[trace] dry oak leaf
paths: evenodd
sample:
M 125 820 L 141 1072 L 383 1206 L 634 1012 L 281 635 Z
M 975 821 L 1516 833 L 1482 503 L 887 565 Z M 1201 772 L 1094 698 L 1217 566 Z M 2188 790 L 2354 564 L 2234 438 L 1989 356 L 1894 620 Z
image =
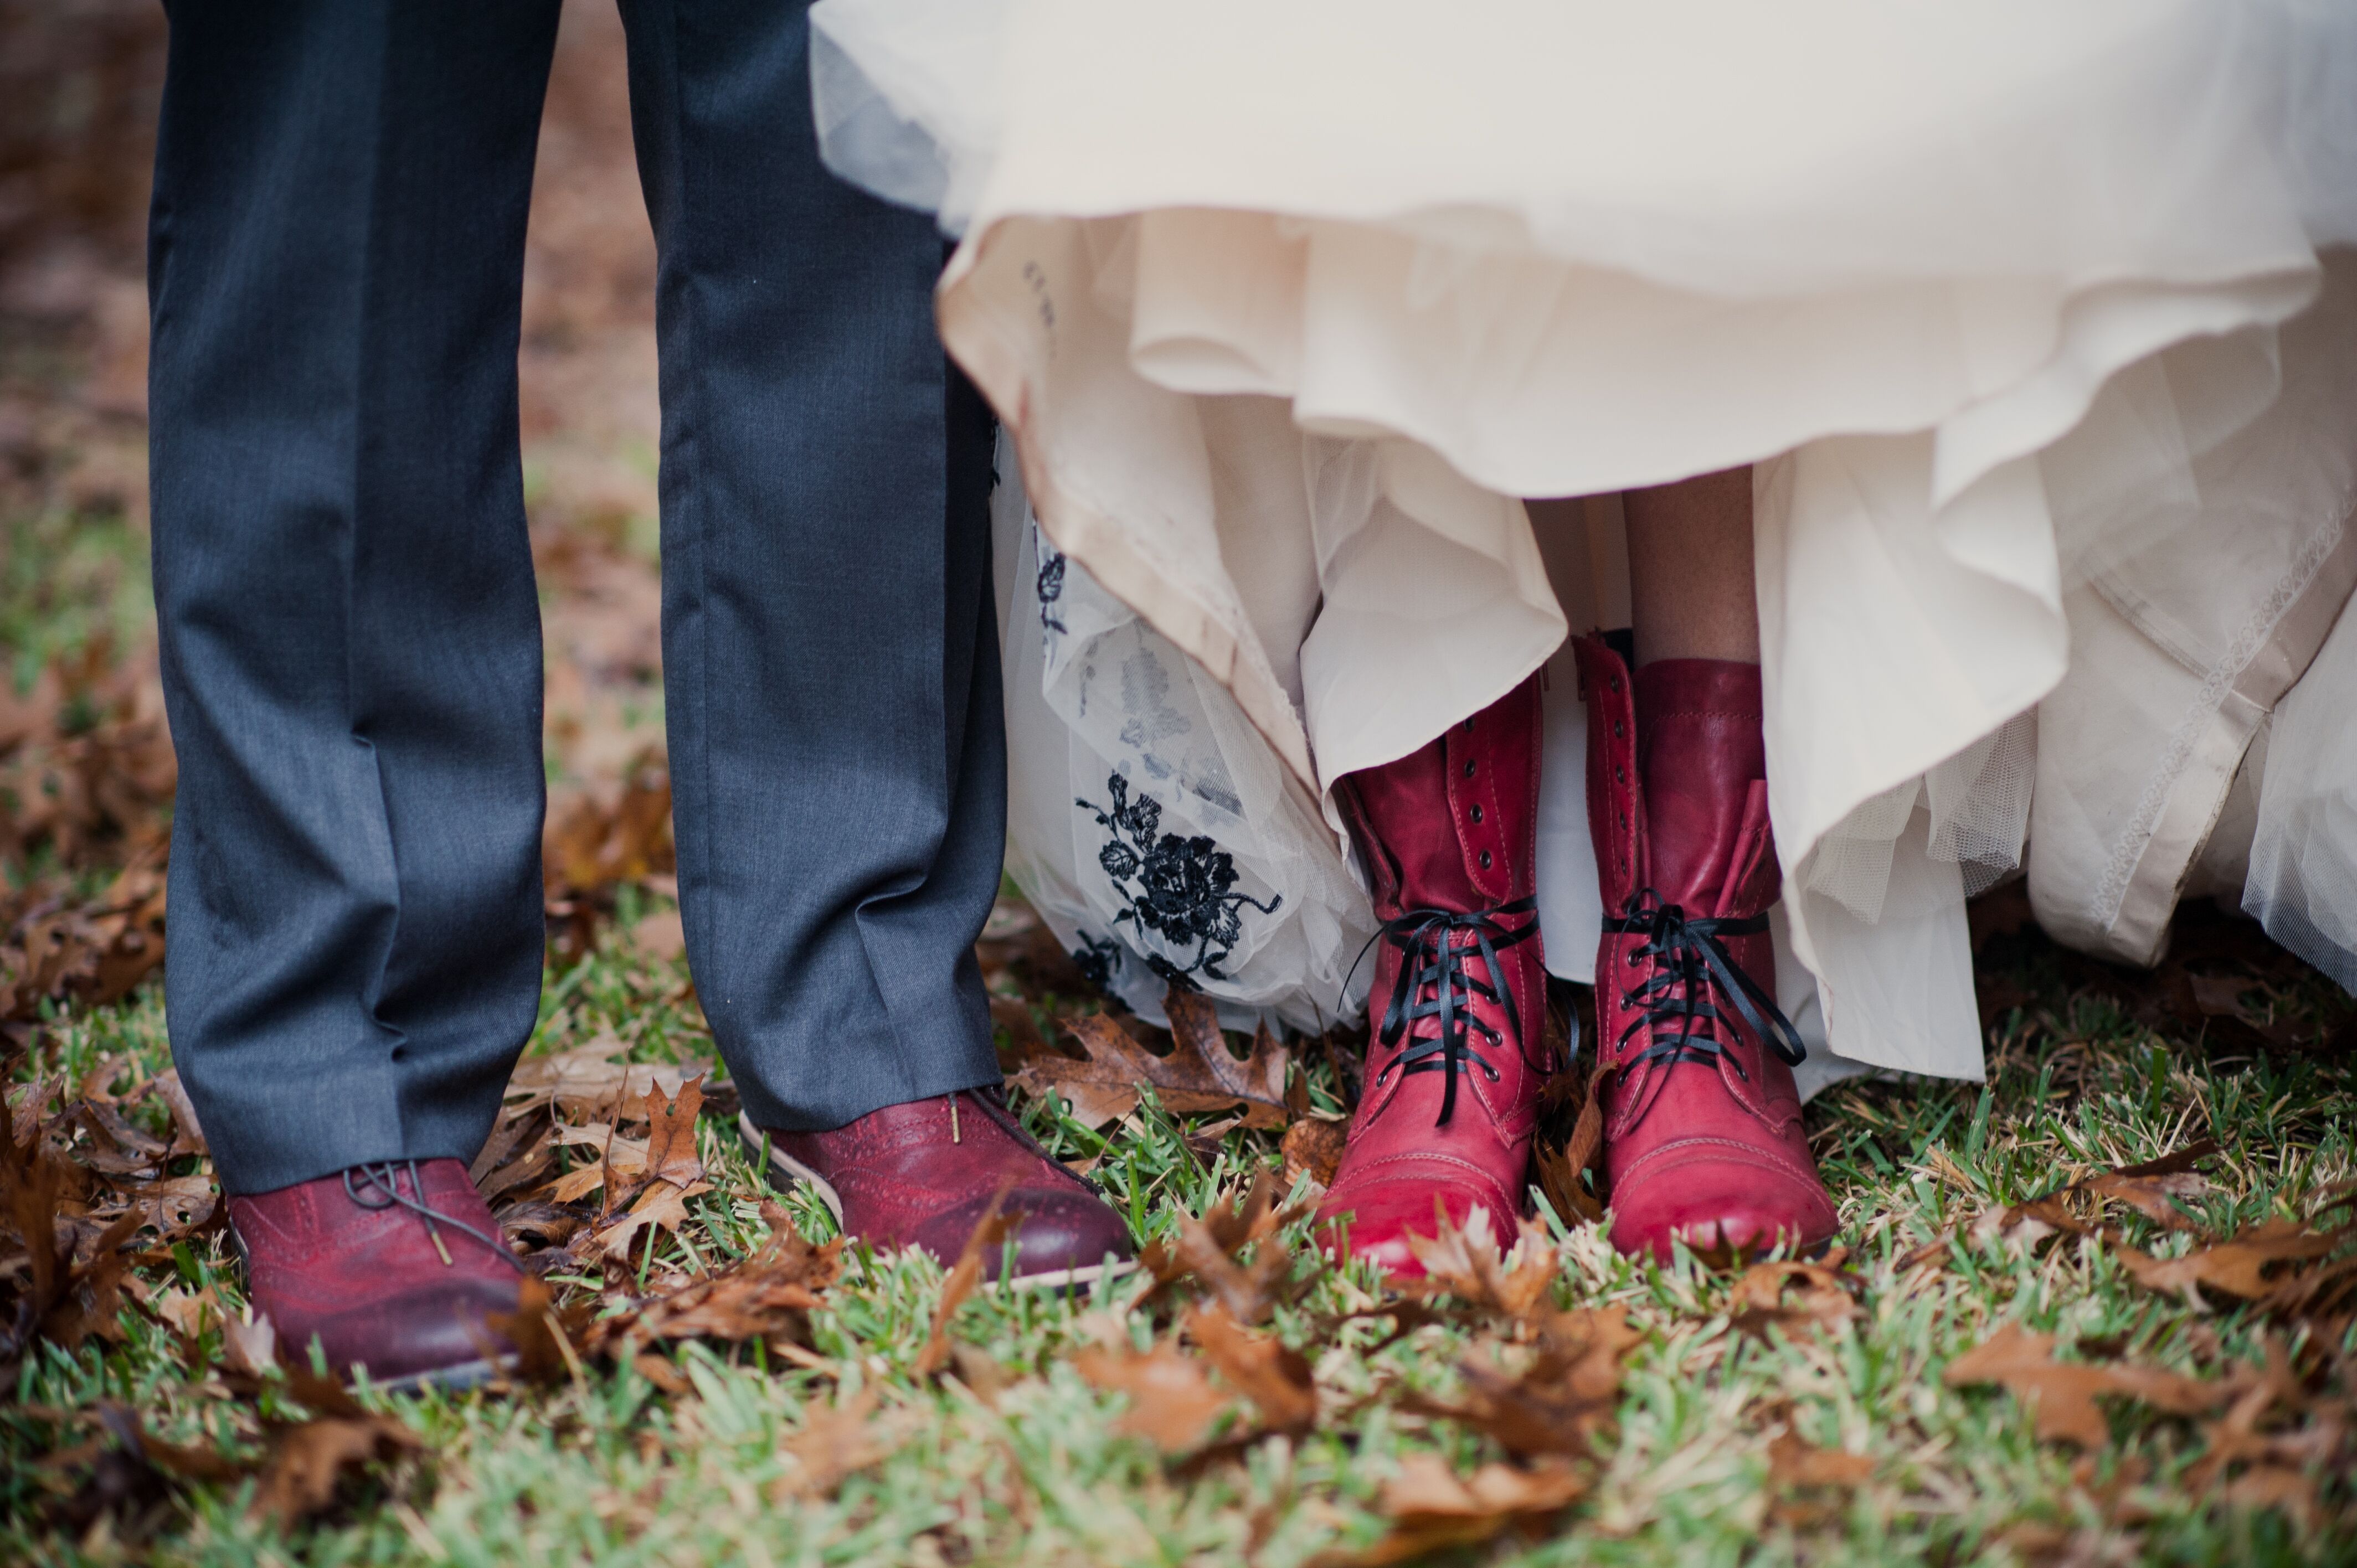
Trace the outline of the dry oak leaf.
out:
M 1300 1215 L 1299 1207 L 1276 1208 L 1277 1178 L 1265 1168 L 1258 1172 L 1240 1202 L 1232 1189 L 1220 1197 L 1200 1219 L 1180 1214 L 1171 1236 L 1150 1242 L 1140 1255 L 1140 1266 L 1157 1281 L 1157 1293 L 1189 1278 L 1222 1303 L 1240 1323 L 1255 1324 L 1266 1319 L 1293 1271 L 1294 1260 L 1276 1241 L 1278 1232 Z M 1245 1246 L 1261 1243 L 1251 1266 L 1239 1264 L 1234 1258 Z
M 209 1147 L 196 1112 L 177 1069 L 169 1069 L 149 1080 L 146 1090 L 164 1101 L 168 1108 L 174 1126 L 174 1137 L 168 1152 L 171 1156 L 209 1154 Z
M 846 1405 L 823 1407 L 813 1404 L 806 1410 L 802 1427 L 780 1445 L 797 1463 L 794 1470 L 771 1484 L 769 1500 L 781 1504 L 795 1498 L 830 1497 L 847 1477 L 885 1459 L 898 1447 L 906 1429 L 901 1422 L 876 1422 L 874 1391 L 863 1390 Z
M 649 1175 L 683 1188 L 700 1182 L 705 1175 L 696 1147 L 696 1125 L 703 1101 L 703 1075 L 683 1081 L 670 1102 L 659 1088 L 651 1088 L 644 1099 L 651 1128 L 645 1158 Z
M 1857 1486 L 1871 1478 L 1877 1465 L 1872 1456 L 1816 1447 L 1787 1429 L 1771 1441 L 1769 1452 L 1771 1482 L 1786 1487 Z
M 948 1364 L 952 1356 L 948 1329 L 960 1307 L 982 1281 L 987 1258 L 1000 1251 L 1020 1218 L 1001 1211 L 1008 1189 L 1003 1187 L 993 1200 L 946 1276 L 927 1337 L 911 1369 L 919 1378 L 930 1377 Z
M 1468 1360 L 1458 1365 L 1465 1393 L 1454 1405 L 1416 1396 L 1406 1402 L 1420 1413 L 1450 1419 L 1492 1438 L 1518 1459 L 1541 1455 L 1582 1456 L 1591 1453 L 1596 1437 L 1615 1419 L 1625 1354 L 1642 1341 L 1643 1334 L 1628 1324 L 1626 1306 L 1548 1313 L 1541 1332 L 1539 1352 L 1518 1376 L 1482 1361 Z
M 1491 1463 L 1467 1478 L 1461 1480 L 1440 1457 L 1425 1453 L 1403 1457 L 1398 1474 L 1385 1484 L 1379 1507 L 1392 1523 L 1390 1532 L 1365 1549 L 1324 1552 L 1309 1560 L 1312 1568 L 1381 1568 L 1415 1560 L 1439 1550 L 1486 1541 L 1512 1527 L 1540 1528 L 1589 1488 L 1586 1476 L 1566 1463 L 1556 1462 L 1528 1471 Z
M 1185 1319 L 1185 1330 L 1227 1382 L 1251 1400 L 1266 1429 L 1295 1435 L 1313 1426 L 1318 1413 L 1318 1398 L 1308 1360 L 1271 1334 L 1258 1334 L 1245 1328 L 1222 1305 L 1216 1302 L 1193 1309 Z
M 675 1064 L 624 1063 L 617 1059 L 631 1047 L 608 1030 L 583 1046 L 563 1052 L 524 1058 L 517 1064 L 505 1091 L 511 1114 L 548 1103 L 567 1113 L 595 1115 L 642 1102 L 650 1092 L 661 1090 L 667 1097 L 678 1095 L 686 1079 L 708 1076 L 712 1064 L 696 1059 Z
M 1288 1125 L 1281 1141 L 1282 1177 L 1288 1189 L 1306 1176 L 1321 1188 L 1330 1186 L 1346 1144 L 1347 1125 L 1341 1122 L 1306 1117 Z
M 578 1360 L 571 1348 L 571 1338 L 544 1283 L 537 1278 L 526 1277 L 522 1283 L 518 1307 L 511 1314 L 488 1314 L 488 1327 L 514 1350 L 514 1376 L 526 1382 L 551 1386 L 579 1371 Z M 576 1330 L 587 1316 L 585 1312 L 576 1315 Z M 496 1346 L 486 1346 L 487 1350 L 496 1351 Z
M 370 1463 L 391 1460 L 404 1452 L 423 1449 L 423 1442 L 402 1423 L 384 1417 L 361 1413 L 328 1415 L 276 1431 L 250 1510 L 253 1517 L 290 1523 L 323 1510 L 332 1503 L 340 1479 Z
M 2199 1285 L 2247 1300 L 2268 1295 L 2276 1286 L 2266 1274 L 2273 1265 L 2326 1257 L 2340 1247 L 2346 1231 L 2318 1232 L 2293 1219 L 2270 1219 L 2225 1242 L 2197 1249 L 2178 1259 L 2161 1260 L 2122 1243 L 2114 1249 L 2123 1267 L 2141 1283 L 2151 1289 L 2179 1292 L 2192 1306 L 2200 1307 Z
M 1540 1226 L 1521 1221 L 1512 1251 L 1502 1251 L 1496 1232 L 1496 1219 L 1485 1206 L 1473 1208 L 1461 1230 L 1450 1220 L 1437 1194 L 1434 1202 L 1435 1234 L 1428 1238 L 1411 1231 L 1405 1237 L 1410 1251 L 1424 1269 L 1424 1278 L 1405 1293 L 1427 1297 L 1443 1294 L 1519 1320 L 1532 1320 L 1544 1305 L 1551 1312 L 1548 1292 L 1560 1269 L 1560 1257 Z
M 1145 1438 L 1168 1455 L 1188 1451 L 1200 1445 L 1232 1399 L 1211 1384 L 1200 1361 L 1183 1354 L 1168 1340 L 1146 1352 L 1100 1344 L 1083 1345 L 1070 1359 L 1082 1379 L 1100 1391 L 1124 1392 L 1129 1396 L 1129 1407 L 1114 1423 L 1115 1433 Z
M 1012 1076 L 1014 1083 L 1036 1097 L 1052 1090 L 1071 1102 L 1075 1117 L 1094 1126 L 1115 1121 L 1135 1111 L 1141 1086 L 1152 1085 L 1166 1110 L 1180 1114 L 1227 1111 L 1241 1105 L 1246 1128 L 1278 1129 L 1291 1119 L 1286 1093 L 1290 1055 L 1262 1027 L 1248 1060 L 1239 1062 L 1228 1049 L 1213 1018 L 1203 1026 L 1209 1003 L 1175 990 L 1165 1001 L 1173 1026 L 1174 1048 L 1168 1057 L 1157 1056 L 1103 1013 L 1070 1019 L 1068 1026 L 1085 1055 L 1079 1061 L 1058 1055 L 1031 1055 Z
M 2070 1440 L 2091 1451 L 2108 1442 L 2109 1428 L 2095 1399 L 2109 1393 L 2134 1398 L 2172 1413 L 2191 1414 L 2213 1410 L 2234 1391 L 2227 1384 L 2190 1378 L 2151 1368 L 2113 1364 L 2060 1363 L 2051 1359 L 2055 1337 L 2030 1332 L 2009 1323 L 1980 1346 L 1950 1362 L 1943 1380 L 1950 1388 L 1985 1382 L 1998 1382 L 2032 1409 L 2038 1438 Z
M 761 1210 L 771 1230 L 770 1238 L 751 1254 L 718 1273 L 647 1305 L 631 1319 L 605 1335 L 637 1340 L 701 1337 L 734 1341 L 759 1339 L 790 1343 L 802 1326 L 801 1315 L 821 1305 L 822 1294 L 841 1276 L 842 1237 L 816 1246 L 802 1236 L 782 1207 L 765 1200 Z
M 651 1227 L 675 1232 L 690 1219 L 684 1200 L 712 1191 L 710 1184 L 699 1181 L 682 1189 L 662 1181 L 650 1186 L 628 1211 L 597 1234 L 604 1258 L 618 1262 L 627 1260 L 640 1232 Z
M 1771 1261 L 1752 1264 L 1738 1279 L 1730 1294 L 1729 1307 L 1735 1327 L 1763 1337 L 1770 1325 L 1790 1329 L 1803 1326 L 1824 1326 L 1849 1321 L 1857 1313 L 1857 1282 L 1840 1269 L 1846 1249 L 1835 1247 L 1823 1262 Z

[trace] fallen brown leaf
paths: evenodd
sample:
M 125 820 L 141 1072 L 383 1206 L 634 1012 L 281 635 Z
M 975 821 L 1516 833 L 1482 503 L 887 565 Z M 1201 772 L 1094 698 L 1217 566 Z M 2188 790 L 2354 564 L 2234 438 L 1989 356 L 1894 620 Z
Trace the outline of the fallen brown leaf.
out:
M 1247 1128 L 1274 1129 L 1285 1126 L 1292 1114 L 1286 1093 L 1290 1055 L 1262 1026 L 1248 1059 L 1239 1062 L 1229 1050 L 1206 997 L 1173 989 L 1166 998 L 1175 1047 L 1168 1057 L 1155 1055 L 1108 1015 L 1098 1014 L 1071 1018 L 1068 1026 L 1084 1055 L 1078 1060 L 1054 1054 L 1028 1056 L 1012 1077 L 1015 1084 L 1034 1096 L 1053 1090 L 1071 1102 L 1076 1118 L 1098 1126 L 1135 1112 L 1142 1086 L 1151 1085 L 1166 1110 L 1181 1114 L 1226 1111 L 1240 1107 Z
M 703 1099 L 703 1076 L 683 1081 L 674 1098 L 668 1101 L 659 1087 L 650 1089 L 644 1100 L 651 1129 L 645 1158 L 646 1170 L 653 1177 L 684 1189 L 703 1180 L 705 1173 L 696 1146 L 696 1123 Z
M 1518 1375 L 1482 1360 L 1468 1359 L 1458 1365 L 1464 1393 L 1453 1403 L 1416 1396 L 1406 1402 L 1419 1412 L 1457 1422 L 1493 1439 L 1516 1458 L 1587 1456 L 1615 1417 L 1626 1354 L 1642 1341 L 1642 1334 L 1628 1324 L 1625 1306 L 1547 1313 L 1538 1352 Z
M 522 1281 L 518 1306 L 512 1314 L 489 1314 L 488 1324 L 491 1333 L 514 1349 L 514 1376 L 526 1382 L 553 1386 L 579 1372 L 577 1359 L 571 1349 L 571 1337 L 558 1315 L 544 1282 L 528 1276 Z M 497 1345 L 486 1345 L 486 1353 L 496 1353 Z
M 2296 1219 L 2269 1219 L 2227 1241 L 2195 1250 L 2178 1259 L 2161 1260 L 2123 1243 L 2114 1249 L 2124 1269 L 2148 1289 L 2177 1292 L 2198 1308 L 2200 1286 L 2247 1300 L 2266 1296 L 2275 1287 L 2266 1272 L 2276 1265 L 2326 1257 L 2339 1249 L 2345 1232 L 2315 1232 Z
M 797 1468 L 770 1487 L 770 1500 L 780 1504 L 796 1498 L 820 1498 L 833 1495 L 846 1478 L 887 1458 L 899 1445 L 901 1431 L 874 1419 L 876 1398 L 872 1391 L 864 1390 L 847 1405 L 823 1407 L 814 1404 L 806 1410 L 802 1429 L 783 1442 L 782 1448 L 797 1461 Z
M 659 1090 L 668 1097 L 677 1096 L 688 1078 L 708 1078 L 712 1064 L 695 1059 L 676 1064 L 623 1063 L 618 1059 L 630 1049 L 629 1044 L 608 1031 L 579 1047 L 544 1056 L 525 1058 L 518 1062 L 505 1091 L 511 1115 L 536 1106 L 553 1105 L 562 1112 L 576 1115 L 601 1115 L 619 1106 L 642 1104 L 649 1094 Z
M 1282 1176 L 1288 1189 L 1306 1176 L 1321 1188 L 1330 1186 L 1344 1148 L 1348 1128 L 1341 1122 L 1303 1117 L 1287 1127 L 1281 1142 Z
M 1769 1450 L 1771 1483 L 1787 1487 L 1856 1487 L 1870 1479 L 1877 1466 L 1872 1456 L 1815 1447 L 1787 1429 L 1772 1441 Z
M 1224 1380 L 1252 1402 L 1267 1430 L 1294 1435 L 1307 1431 L 1316 1422 L 1318 1399 L 1308 1359 L 1271 1334 L 1258 1334 L 1243 1327 L 1223 1305 L 1216 1302 L 1194 1308 L 1185 1318 L 1185 1330 Z
M 2041 1439 L 2067 1439 L 2093 1451 L 2108 1442 L 2109 1427 L 2094 1400 L 2104 1394 L 2128 1396 L 2173 1413 L 2192 1414 L 2214 1409 L 2233 1394 L 2232 1387 L 2145 1367 L 2056 1362 L 2051 1355 L 2055 1338 L 2008 1323 L 1978 1347 L 1950 1362 L 1943 1380 L 1950 1388 L 1985 1382 L 2000 1383 L 2034 1412 L 2036 1434 Z
M 1171 1236 L 1149 1243 L 1140 1255 L 1141 1266 L 1157 1280 L 1157 1292 L 1190 1279 L 1221 1302 L 1240 1323 L 1255 1324 L 1265 1320 L 1281 1297 L 1296 1294 L 1301 1283 L 1291 1280 L 1295 1259 L 1276 1241 L 1278 1231 L 1299 1216 L 1297 1208 L 1276 1208 L 1277 1177 L 1265 1168 L 1257 1173 L 1240 1201 L 1232 1189 L 1219 1197 L 1200 1219 L 1179 1215 Z M 1243 1249 L 1258 1244 L 1249 1268 L 1235 1261 Z
M 1405 1293 L 1424 1296 L 1452 1295 L 1468 1305 L 1519 1319 L 1528 1318 L 1547 1301 L 1549 1290 L 1560 1271 L 1560 1259 L 1542 1229 L 1533 1224 L 1520 1224 L 1512 1251 L 1501 1251 L 1497 1233 L 1498 1219 L 1485 1208 L 1475 1208 L 1461 1230 L 1449 1219 L 1436 1196 L 1434 1234 L 1427 1237 L 1410 1231 L 1406 1237 L 1408 1248 L 1424 1269 L 1424 1277 Z
M 1730 1294 L 1729 1309 L 1736 1328 L 1763 1337 L 1770 1325 L 1791 1330 L 1802 1326 L 1823 1327 L 1846 1322 L 1856 1316 L 1857 1282 L 1839 1268 L 1846 1251 L 1835 1248 L 1824 1262 L 1772 1261 L 1752 1264 L 1739 1276 Z
M 1130 1406 L 1114 1423 L 1116 1433 L 1146 1438 L 1168 1455 L 1189 1451 L 1200 1445 L 1232 1399 L 1211 1384 L 1201 1362 L 1180 1352 L 1176 1345 L 1166 1341 L 1145 1352 L 1097 1344 L 1084 1345 L 1070 1357 L 1075 1369 L 1087 1382 L 1103 1391 L 1127 1393 Z
M 1403 1457 L 1398 1474 L 1384 1485 L 1380 1508 L 1393 1524 L 1389 1533 L 1365 1549 L 1324 1552 L 1308 1560 L 1313 1568 L 1388 1568 L 1451 1547 L 1475 1544 L 1492 1539 L 1512 1526 L 1536 1530 L 1587 1492 L 1589 1483 L 1572 1465 L 1557 1462 L 1528 1472 L 1492 1463 L 1462 1480 L 1437 1455 L 1417 1454 Z
M 597 1327 L 597 1343 L 634 1345 L 658 1339 L 709 1338 L 731 1341 L 763 1340 L 778 1345 L 806 1337 L 804 1314 L 822 1304 L 823 1294 L 841 1276 L 842 1238 L 816 1246 L 802 1236 L 783 1207 L 765 1201 L 761 1209 L 771 1229 L 770 1239 L 748 1256 L 715 1274 L 650 1303 L 627 1318 L 603 1320 Z
M 988 1257 L 1000 1251 L 1017 1220 L 1002 1210 L 1006 1190 L 999 1191 L 946 1275 L 927 1337 L 911 1369 L 919 1378 L 930 1377 L 942 1369 L 951 1359 L 950 1326 L 959 1308 L 982 1282 Z
M 423 1449 L 423 1442 L 403 1423 L 391 1418 L 365 1414 L 328 1415 L 279 1429 L 272 1434 L 269 1454 L 249 1511 L 256 1518 L 291 1524 L 325 1509 L 333 1502 L 341 1479 L 375 1462 L 390 1461 L 404 1453 Z
M 597 1234 L 603 1256 L 612 1262 L 626 1262 L 640 1233 L 651 1228 L 675 1232 L 689 1221 L 686 1199 L 713 1190 L 708 1183 L 697 1182 L 683 1189 L 662 1181 L 649 1187 L 628 1211 Z

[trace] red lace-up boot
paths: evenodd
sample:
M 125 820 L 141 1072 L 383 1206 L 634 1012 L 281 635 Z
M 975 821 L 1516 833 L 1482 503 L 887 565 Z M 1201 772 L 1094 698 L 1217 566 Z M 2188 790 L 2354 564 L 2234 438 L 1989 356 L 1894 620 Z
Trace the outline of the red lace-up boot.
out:
M 273 1323 L 283 1359 L 306 1366 L 316 1337 L 332 1373 L 342 1376 L 362 1367 L 378 1384 L 404 1389 L 429 1382 L 457 1388 L 487 1379 L 512 1350 L 490 1329 L 490 1316 L 516 1311 L 523 1274 L 463 1163 L 454 1158 L 369 1165 L 274 1191 L 229 1197 L 231 1231 L 246 1264 L 253 1307 Z
M 1618 1249 L 1669 1260 L 1674 1237 L 1700 1253 L 1746 1255 L 1779 1245 L 1813 1248 L 1835 1235 L 1838 1219 L 1808 1149 L 1792 1070 L 1805 1051 L 1772 998 L 1773 955 L 1765 916 L 1781 886 L 1768 812 L 1760 668 L 1711 660 L 1661 660 L 1634 673 L 1601 639 L 1585 638 L 1576 650 L 1589 721 L 1587 800 L 1607 918 L 1595 976 L 1603 1146 Z
M 1523 1208 L 1539 1090 L 1556 1065 L 1543 1055 L 1544 981 L 1533 888 L 1542 712 L 1537 677 L 1406 758 L 1348 776 L 1340 793 L 1373 882 L 1376 913 L 1384 920 L 1370 1005 L 1376 1017 L 1361 1098 L 1335 1179 L 1318 1212 L 1321 1230 L 1398 1277 L 1422 1273 L 1405 1237 L 1437 1233 L 1441 1214 L 1461 1228 L 1476 1207 L 1487 1209 L 1500 1236 L 1509 1236 Z

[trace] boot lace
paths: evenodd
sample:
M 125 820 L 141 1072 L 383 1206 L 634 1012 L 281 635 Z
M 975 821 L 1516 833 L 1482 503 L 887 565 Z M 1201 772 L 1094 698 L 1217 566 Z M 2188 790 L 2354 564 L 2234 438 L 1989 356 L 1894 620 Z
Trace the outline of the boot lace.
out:
M 1805 1045 L 1770 996 L 1733 961 L 1723 942 L 1726 937 L 1760 934 L 1769 929 L 1766 913 L 1742 918 L 1693 918 L 1650 887 L 1629 898 L 1620 915 L 1604 919 L 1606 933 L 1642 935 L 1646 942 L 1631 951 L 1633 960 L 1652 960 L 1647 981 L 1621 993 L 1623 1004 L 1639 1009 L 1639 1015 L 1620 1033 L 1622 1046 L 1641 1028 L 1652 1031 L 1652 1042 L 1633 1064 L 1689 1061 L 1714 1067 L 1723 1058 L 1748 1082 L 1749 1074 L 1711 1031 L 1728 1016 L 1710 1003 L 1713 991 L 1731 1005 L 1736 1015 L 1791 1066 L 1806 1060 Z
M 1378 1074 L 1378 1082 L 1395 1069 L 1404 1077 L 1427 1071 L 1446 1074 L 1442 1102 L 1435 1126 L 1447 1125 L 1453 1114 L 1458 1075 L 1469 1062 L 1493 1083 L 1501 1076 L 1471 1039 L 1477 1031 L 1487 1047 L 1498 1047 L 1505 1036 L 1473 1011 L 1476 1000 L 1501 1004 L 1518 1049 L 1523 1029 L 1513 992 L 1498 953 L 1538 933 L 1535 918 L 1510 929 L 1504 918 L 1535 914 L 1536 898 L 1527 897 L 1482 910 L 1458 912 L 1429 908 L 1413 908 L 1384 923 L 1360 956 L 1383 940 L 1403 950 L 1402 966 L 1377 1037 L 1388 1047 L 1407 1039 L 1406 1048 Z M 1437 1019 L 1438 1034 L 1409 1037 L 1412 1027 L 1425 1019 Z
M 492 1249 L 505 1260 L 513 1258 L 504 1244 L 458 1219 L 435 1208 L 421 1199 L 423 1181 L 417 1160 L 361 1164 L 343 1172 L 343 1184 L 349 1197 L 362 1209 L 379 1211 L 397 1207 L 420 1216 L 444 1265 L 450 1266 L 453 1262 L 436 1227 L 444 1224 Z M 410 1178 L 410 1193 L 404 1194 L 398 1186 L 398 1175 L 405 1167 Z

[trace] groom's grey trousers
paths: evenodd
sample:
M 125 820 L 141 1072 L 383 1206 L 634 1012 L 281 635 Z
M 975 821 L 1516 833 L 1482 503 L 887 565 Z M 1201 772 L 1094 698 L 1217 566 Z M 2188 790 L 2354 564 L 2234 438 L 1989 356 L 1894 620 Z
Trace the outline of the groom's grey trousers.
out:
M 543 961 L 541 644 L 518 450 L 517 355 L 525 219 L 558 0 L 175 0 L 151 231 L 153 533 L 166 694 L 181 770 L 170 871 L 167 1003 L 173 1049 L 230 1191 L 265 1191 L 367 1161 L 473 1155 L 536 1017 Z M 1004 818 L 1004 745 L 987 557 L 988 415 L 940 350 L 930 306 L 942 250 L 928 220 L 850 190 L 817 162 L 809 96 L 804 5 L 787 0 L 624 0 L 637 158 L 659 249 L 663 651 L 682 901 L 692 971 L 720 1048 L 756 1121 L 785 1130 L 824 1130 L 884 1105 L 997 1081 L 984 993 L 971 950 L 998 886 Z

